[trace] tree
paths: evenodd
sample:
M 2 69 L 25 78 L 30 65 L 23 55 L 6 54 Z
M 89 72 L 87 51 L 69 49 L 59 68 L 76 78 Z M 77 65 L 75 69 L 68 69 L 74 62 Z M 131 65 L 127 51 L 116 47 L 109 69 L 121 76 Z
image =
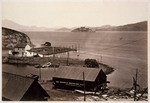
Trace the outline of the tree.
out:
M 45 42 L 44 46 L 51 46 L 51 43 L 49 42 Z
M 97 59 L 85 59 L 84 64 L 84 66 L 91 68 L 99 68 L 99 65 L 97 61 L 95 60 Z

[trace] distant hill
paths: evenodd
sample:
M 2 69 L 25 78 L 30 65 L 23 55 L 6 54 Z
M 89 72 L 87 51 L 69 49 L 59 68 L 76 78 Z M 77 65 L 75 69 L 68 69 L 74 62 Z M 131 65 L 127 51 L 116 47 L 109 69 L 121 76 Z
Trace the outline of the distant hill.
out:
M 105 25 L 98 27 L 81 27 L 65 28 L 67 27 L 59 28 L 61 27 L 57 28 L 50 28 L 44 27 L 30 26 L 26 26 L 18 24 L 10 20 L 2 20 L 2 26 L 8 28 L 20 31 L 48 31 L 63 32 L 87 32 L 102 31 L 147 31 L 147 21 L 146 21 L 135 23 L 125 25 L 117 26 Z
M 18 24 L 10 20 L 2 20 L 2 26 L 8 28 L 9 28 L 20 31 L 54 31 L 57 29 L 55 28 L 50 28 L 44 27 L 30 26 L 26 26 Z
M 119 26 L 109 26 L 111 25 L 102 26 L 98 28 L 99 27 L 93 28 L 97 31 L 147 31 L 147 26 L 148 28 L 147 23 L 147 21 L 142 21 L 144 22 L 141 22 L 130 24 Z
M 55 31 L 60 32 L 71 32 L 71 29 L 67 28 L 63 27 L 65 28 L 56 29 Z
M 21 43 L 27 43 L 32 44 L 32 43 L 29 37 L 24 33 L 14 30 L 8 28 L 2 27 L 2 48 L 5 49 L 12 49 L 16 44 Z

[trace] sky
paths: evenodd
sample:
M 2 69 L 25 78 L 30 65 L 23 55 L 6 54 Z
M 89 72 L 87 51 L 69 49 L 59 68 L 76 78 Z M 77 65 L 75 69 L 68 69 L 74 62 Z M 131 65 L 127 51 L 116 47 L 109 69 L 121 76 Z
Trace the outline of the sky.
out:
M 146 2 L 138 2 L 133 0 L 132 2 L 127 1 L 123 2 L 119 1 L 87 1 L 89 2 L 83 1 L 78 2 L 72 1 L 61 1 L 57 2 L 51 1 L 52 2 L 46 1 L 42 1 L 44 2 L 38 1 L 28 1 L 30 0 L 24 1 L 10 1 L 6 0 L 6 1 L 3 0 L 1 4 L 2 6 L 2 19 L 7 19 L 19 24 L 27 26 L 49 27 L 71 27 L 88 26 L 97 27 L 95 26 L 110 25 L 116 26 L 119 25 L 123 25 L 148 20 L 148 3 Z

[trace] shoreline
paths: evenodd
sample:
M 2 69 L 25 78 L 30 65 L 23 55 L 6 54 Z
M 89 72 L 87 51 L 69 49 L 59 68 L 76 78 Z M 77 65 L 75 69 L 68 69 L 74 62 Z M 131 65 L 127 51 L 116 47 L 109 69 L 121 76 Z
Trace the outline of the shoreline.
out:
M 96 93 L 98 94 L 88 94 L 86 95 L 87 101 L 123 101 L 121 100 L 130 101 L 134 101 L 133 92 L 134 89 L 132 88 L 126 88 L 112 87 L 108 87 L 108 91 L 103 93 L 99 92 Z M 58 100 L 67 101 L 73 100 L 78 101 L 83 101 L 83 94 L 81 93 L 76 92 L 76 91 L 54 89 L 51 87 L 53 86 L 51 81 L 43 80 L 45 81 L 39 81 L 39 82 L 44 88 L 53 98 L 53 101 L 60 101 Z M 18 61 L 18 65 L 22 65 L 22 64 L 26 65 L 34 66 L 34 64 L 43 64 L 43 63 L 48 61 L 52 61 L 53 60 L 52 56 L 51 58 L 44 58 L 44 59 L 37 57 L 31 58 L 33 57 L 30 57 L 26 58 L 22 58 L 24 59 L 18 58 L 17 57 Z M 73 59 L 69 59 L 70 66 L 81 66 L 83 67 L 84 62 L 83 60 Z M 111 74 L 115 69 L 111 67 L 107 66 L 109 65 L 99 63 L 100 66 L 99 67 L 105 70 L 106 75 Z M 55 58 L 55 63 L 57 63 L 59 59 L 61 66 L 66 64 L 66 58 L 61 58 L 61 61 L 60 58 Z M 149 100 L 147 98 L 148 94 L 146 90 L 146 93 L 140 99 L 140 101 L 145 101 Z M 16 58 L 12 58 L 11 64 L 16 65 L 17 65 L 16 60 Z M 136 98 L 139 98 L 142 94 L 142 93 L 145 89 L 146 88 L 142 88 L 142 89 L 138 94 L 139 97 Z M 66 95 L 67 94 L 71 96 L 67 97 Z M 4 60 L 5 57 L 4 56 L 2 60 Z M 22 61 L 26 61 L 26 64 L 25 64 L 25 62 Z M 31 61 L 33 62 L 29 62 L 29 60 Z M 66 93 L 65 95 L 64 93 L 64 92 Z
M 62 66 L 66 66 L 67 64 L 67 58 L 56 58 L 55 56 L 55 60 L 53 57 L 43 57 L 45 58 L 41 57 L 4 57 L 3 55 L 2 59 L 2 63 L 10 64 L 19 65 L 28 65 L 33 66 L 38 65 L 42 65 L 48 62 L 51 62 L 53 64 L 58 64 Z M 69 58 L 69 66 L 73 66 L 82 67 L 84 66 L 84 60 Z M 99 68 L 101 68 L 104 72 L 106 75 L 111 74 L 115 69 L 105 64 L 99 63 Z M 96 67 L 95 69 L 97 69 Z

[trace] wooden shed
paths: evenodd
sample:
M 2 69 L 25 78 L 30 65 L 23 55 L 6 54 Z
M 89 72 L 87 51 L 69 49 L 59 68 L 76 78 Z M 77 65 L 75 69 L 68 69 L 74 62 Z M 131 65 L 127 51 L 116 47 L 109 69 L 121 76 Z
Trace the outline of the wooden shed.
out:
M 97 91 L 102 90 L 103 87 L 106 86 L 107 81 L 107 77 L 103 71 L 102 69 L 94 68 L 75 67 L 66 67 L 68 66 L 65 67 L 60 69 L 56 71 L 55 75 L 53 76 L 53 80 L 54 88 L 71 89 L 78 89 L 83 90 L 84 84 L 83 86 L 85 80 L 85 90 L 93 91 Z M 85 78 L 83 82 L 83 71 L 84 73 L 84 78 Z
M 46 101 L 50 96 L 48 94 L 42 87 L 38 82 L 38 76 L 28 77 L 26 77 L 14 74 L 3 72 L 2 75 L 2 100 L 5 101 Z

